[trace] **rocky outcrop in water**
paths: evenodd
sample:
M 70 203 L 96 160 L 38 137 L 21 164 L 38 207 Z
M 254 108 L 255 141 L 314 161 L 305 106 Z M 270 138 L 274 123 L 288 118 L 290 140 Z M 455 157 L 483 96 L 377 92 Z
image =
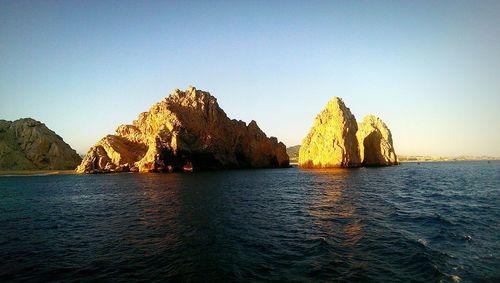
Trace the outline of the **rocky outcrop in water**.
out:
M 299 157 L 299 166 L 309 168 L 336 167 L 354 167 L 360 165 L 358 143 L 356 135 L 358 125 L 354 116 L 339 97 L 334 97 L 327 105 L 325 109 L 315 117 L 314 125 L 308 134 L 304 139 L 300 148 Z
M 398 163 L 393 144 L 391 132 L 385 124 L 377 117 L 369 115 L 358 125 L 354 116 L 339 97 L 334 97 L 327 105 L 325 109 L 315 118 L 314 125 L 302 143 L 299 153 L 299 166 L 306 168 L 347 167 L 370 166 L 379 166 L 396 165 Z
M 358 139 L 361 162 L 365 166 L 385 166 L 398 164 L 398 162 L 393 145 L 392 134 L 384 122 L 379 118 L 373 115 L 368 115 L 364 117 L 363 122 L 358 125 L 357 139 Z
M 95 144 L 89 151 L 77 169 L 79 173 L 114 172 L 129 171 L 154 172 L 204 170 L 235 168 L 285 167 L 290 164 L 285 145 L 273 137 L 269 138 L 260 129 L 254 120 L 247 125 L 244 121 L 231 120 L 219 106 L 216 98 L 206 92 L 190 87 L 185 91 L 175 90 L 172 94 L 160 102 L 155 104 L 148 112 L 140 113 L 139 118 L 130 125 L 121 125 L 116 130 L 116 134 L 106 136 Z
M 47 128 L 45 124 L 30 118 L 24 118 L 12 122 L 4 120 L 0 120 L 0 170 L 55 170 L 74 169 L 82 160 L 79 155 L 54 132 Z

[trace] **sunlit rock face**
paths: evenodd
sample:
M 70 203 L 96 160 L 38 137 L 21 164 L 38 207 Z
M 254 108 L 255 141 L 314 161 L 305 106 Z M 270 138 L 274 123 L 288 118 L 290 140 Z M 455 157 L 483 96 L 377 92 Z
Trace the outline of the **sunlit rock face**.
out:
M 301 145 L 299 153 L 299 166 L 306 168 L 345 167 L 370 166 L 381 166 L 398 165 L 398 160 L 393 145 L 392 136 L 390 131 L 384 122 L 379 118 L 370 114 L 364 118 L 363 122 L 358 125 L 355 118 L 340 98 L 334 97 L 327 105 L 326 107 L 316 118 L 313 126 Z
M 315 117 L 314 125 L 304 139 L 300 148 L 299 155 L 299 166 L 306 168 L 341 167 L 356 167 L 361 164 L 356 134 L 358 127 L 355 117 L 345 105 L 341 98 L 335 97 L 327 104 L 325 109 Z
M 367 115 L 363 120 L 363 122 L 358 125 L 357 137 L 358 141 L 361 160 L 362 165 L 367 166 L 385 166 L 398 164 L 397 157 L 393 145 L 392 135 L 389 129 L 381 119 L 373 115 Z
M 0 120 L 0 170 L 51 170 L 74 169 L 81 161 L 80 156 L 59 136 L 40 122 L 30 118 L 24 118 L 12 122 L 4 120 Z
M 116 130 L 116 134 L 104 137 L 91 148 L 78 168 L 76 172 L 85 173 L 127 171 L 154 172 L 204 170 L 231 168 L 285 167 L 290 165 L 285 145 L 273 137 L 269 138 L 260 129 L 254 120 L 247 125 L 244 121 L 231 120 L 219 106 L 216 98 L 206 92 L 190 87 L 185 91 L 176 90 L 161 102 L 155 104 L 148 112 L 141 113 L 132 125 L 121 125 Z

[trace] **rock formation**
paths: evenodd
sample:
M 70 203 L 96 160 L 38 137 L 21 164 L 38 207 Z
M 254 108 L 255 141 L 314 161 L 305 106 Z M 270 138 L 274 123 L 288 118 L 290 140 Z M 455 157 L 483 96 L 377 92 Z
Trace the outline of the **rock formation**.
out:
M 189 87 L 186 91 L 175 90 L 171 95 L 155 105 L 147 112 L 142 113 L 131 125 L 122 125 L 117 128 L 115 135 L 108 135 L 96 143 L 89 151 L 77 169 L 78 173 L 112 172 L 129 171 L 152 172 L 203 170 L 234 168 L 285 167 L 290 164 L 285 145 L 273 137 L 269 138 L 260 129 L 255 121 L 251 121 L 247 126 L 243 121 L 231 120 L 219 106 L 216 99 L 207 92 L 197 90 L 193 87 Z
M 304 167 L 318 168 L 325 167 L 355 167 L 360 165 L 358 142 L 356 137 L 357 127 L 356 119 L 340 98 L 334 97 L 327 105 L 325 109 L 317 115 L 313 127 L 303 141 L 299 154 L 299 166 Z
M 385 123 L 379 118 L 373 115 L 368 115 L 364 117 L 363 122 L 358 125 L 357 139 L 358 139 L 361 162 L 363 166 L 379 166 L 396 165 L 398 162 L 393 146 L 392 135 Z
M 42 123 L 30 118 L 24 118 L 13 122 L 4 120 L 0 120 L 0 170 L 53 170 L 74 169 L 81 161 L 80 157 L 69 145 L 64 142 L 62 138 L 48 128 Z
M 340 98 L 334 97 L 327 105 L 327 106 L 316 118 L 313 127 L 303 141 L 299 153 L 299 166 L 306 168 L 341 167 L 374 166 L 385 166 L 398 164 L 397 158 L 394 150 L 391 132 L 382 120 L 372 115 L 368 115 L 359 126 L 355 118 Z

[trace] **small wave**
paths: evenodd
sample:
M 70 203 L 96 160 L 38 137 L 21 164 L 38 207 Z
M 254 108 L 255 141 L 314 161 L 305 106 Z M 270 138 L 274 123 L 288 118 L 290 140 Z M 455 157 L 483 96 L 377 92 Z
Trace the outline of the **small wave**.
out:
M 421 238 L 416 241 L 425 247 L 429 246 L 428 245 L 428 241 L 424 239 Z
M 421 215 L 417 216 L 414 218 L 415 220 L 423 223 L 429 225 L 437 224 L 438 225 L 454 225 L 456 224 L 439 214 L 433 214 L 431 215 Z

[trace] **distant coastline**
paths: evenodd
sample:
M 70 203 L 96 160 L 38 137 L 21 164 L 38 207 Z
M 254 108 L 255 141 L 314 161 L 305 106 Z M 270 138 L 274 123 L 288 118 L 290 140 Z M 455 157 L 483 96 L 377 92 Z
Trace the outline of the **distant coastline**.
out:
M 399 162 L 431 162 L 454 161 L 483 161 L 500 160 L 500 157 L 484 156 L 458 156 L 454 157 L 444 156 L 425 156 L 423 155 L 413 156 L 400 155 L 398 158 Z

